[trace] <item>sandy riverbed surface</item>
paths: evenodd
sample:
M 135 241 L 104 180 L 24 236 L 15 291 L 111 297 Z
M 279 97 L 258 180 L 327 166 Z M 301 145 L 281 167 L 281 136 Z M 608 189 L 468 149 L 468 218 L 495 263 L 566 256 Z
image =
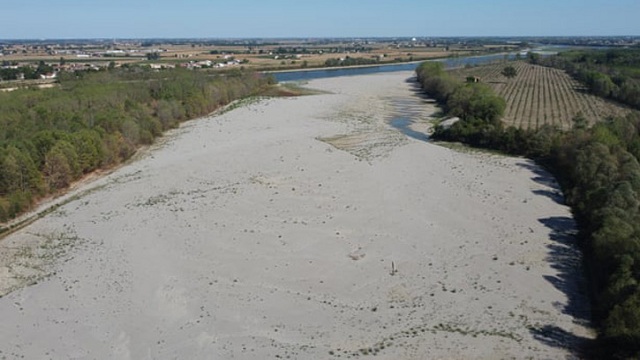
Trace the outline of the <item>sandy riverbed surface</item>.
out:
M 222 114 L 192 121 L 166 136 L 140 159 L 82 188 L 76 197 L 45 217 L 0 241 L 0 359 L 335 359 L 340 358 L 435 359 L 564 358 L 590 332 L 583 324 L 588 308 L 579 286 L 578 258 L 570 234 L 575 228 L 568 208 L 560 204 L 557 187 L 549 175 L 525 159 L 454 151 L 422 141 L 426 122 L 437 109 L 416 95 L 409 71 L 385 74 L 315 80 L 307 85 L 328 93 L 296 98 L 266 99 L 249 103 Z M 405 134 L 388 124 L 392 120 Z

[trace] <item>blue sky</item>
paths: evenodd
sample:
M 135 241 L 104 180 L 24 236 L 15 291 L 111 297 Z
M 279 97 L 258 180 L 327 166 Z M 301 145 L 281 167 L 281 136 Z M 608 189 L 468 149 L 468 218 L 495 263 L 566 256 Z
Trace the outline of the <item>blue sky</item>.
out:
M 413 36 L 514 36 L 583 35 L 640 35 L 640 0 L 437 0 L 321 0 L 317 1 L 297 0 L 115 0 L 100 1 L 80 0 L 3 0 L 0 33 L 0 39 L 81 38 L 166 38 L 318 37 Z

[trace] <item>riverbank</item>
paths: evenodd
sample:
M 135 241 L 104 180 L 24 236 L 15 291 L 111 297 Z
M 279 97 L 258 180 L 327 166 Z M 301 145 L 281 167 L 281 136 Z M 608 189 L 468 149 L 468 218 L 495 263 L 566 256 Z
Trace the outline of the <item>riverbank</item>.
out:
M 497 61 L 503 61 L 505 57 L 515 58 L 514 54 L 501 53 L 495 54 L 491 54 L 456 57 L 436 57 L 419 61 L 381 64 L 376 64 L 349 66 L 296 69 L 266 72 L 262 74 L 272 75 L 279 82 L 287 82 L 306 81 L 334 77 L 351 76 L 403 71 L 414 71 L 418 65 L 426 61 L 442 62 L 447 70 L 459 68 L 469 65 L 479 65 Z
M 296 72 L 304 72 L 324 70 L 329 70 L 336 69 L 334 70 L 349 69 L 366 68 L 386 66 L 399 66 L 409 64 L 419 64 L 425 61 L 432 60 L 443 59 L 448 57 L 434 57 L 432 58 L 427 58 L 420 60 L 404 62 L 391 62 L 372 64 L 361 65 L 341 66 L 332 66 L 300 68 L 293 68 L 281 70 L 267 70 L 261 71 L 262 73 L 269 74 L 287 73 Z
M 309 87 L 331 93 L 304 97 L 261 100 L 222 114 L 187 122 L 136 161 L 90 184 L 83 195 L 0 241 L 0 274 L 23 283 L 0 300 L 1 354 L 13 357 L 171 358 L 297 358 L 320 359 L 377 354 L 378 358 L 555 358 L 567 356 L 589 333 L 581 316 L 587 306 L 580 293 L 579 271 L 560 262 L 577 258 L 569 239 L 574 227 L 569 210 L 556 202 L 557 187 L 547 173 L 524 159 L 460 153 L 408 137 L 388 125 L 395 117 L 411 115 L 418 132 L 437 110 L 416 96 L 409 72 L 310 81 Z

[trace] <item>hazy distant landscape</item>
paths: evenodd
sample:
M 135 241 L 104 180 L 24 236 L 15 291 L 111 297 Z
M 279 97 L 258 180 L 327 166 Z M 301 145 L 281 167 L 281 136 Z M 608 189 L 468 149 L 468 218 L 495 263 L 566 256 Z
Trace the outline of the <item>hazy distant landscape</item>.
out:
M 404 5 L 373 0 L 365 6 L 329 0 L 320 6 L 291 1 L 223 3 L 188 0 L 180 4 L 166 0 L 91 4 L 74 0 L 54 5 L 35 0 L 7 4 L 0 42 L 0 318 L 0 359 L 557 359 L 634 359 L 640 357 L 640 32 L 636 19 L 640 5 L 632 0 L 543 3 L 516 3 L 499 0 L 490 7 L 468 0 Z
M 107 69 L 111 67 L 138 65 L 155 69 L 179 67 L 223 70 L 235 67 L 257 70 L 302 69 L 312 67 L 327 67 L 357 65 L 370 65 L 417 61 L 433 58 L 443 58 L 495 53 L 504 53 L 530 50 L 532 46 L 549 45 L 577 47 L 625 47 L 637 45 L 640 39 L 635 37 L 609 37 L 595 38 L 591 37 L 559 38 L 422 38 L 411 37 L 405 38 L 265 39 L 219 40 L 134 39 L 92 40 L 40 40 L 36 41 L 0 40 L 0 51 L 3 71 L 0 80 L 15 80 L 19 72 L 7 70 L 29 67 L 35 71 L 23 73 L 25 79 L 35 78 L 61 71 L 66 72 Z M 40 61 L 45 62 L 46 69 L 38 68 Z

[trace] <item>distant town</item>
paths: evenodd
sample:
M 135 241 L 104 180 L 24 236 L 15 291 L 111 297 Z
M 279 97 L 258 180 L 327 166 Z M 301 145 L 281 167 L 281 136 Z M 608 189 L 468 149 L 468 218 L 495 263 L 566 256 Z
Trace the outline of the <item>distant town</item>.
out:
M 0 40 L 0 82 L 31 81 L 54 81 L 60 73 L 70 73 L 82 71 L 97 71 L 124 66 L 144 66 L 157 70 L 179 67 L 191 69 L 214 69 L 245 68 L 257 70 L 281 70 L 314 67 L 364 65 L 383 63 L 418 61 L 433 58 L 516 51 L 535 46 L 636 47 L 640 46 L 640 37 L 630 36 L 614 37 L 535 37 L 519 38 L 485 37 L 481 38 L 465 37 L 432 38 L 428 37 L 382 38 L 348 39 L 344 38 L 298 39 L 78 39 L 24 40 Z

